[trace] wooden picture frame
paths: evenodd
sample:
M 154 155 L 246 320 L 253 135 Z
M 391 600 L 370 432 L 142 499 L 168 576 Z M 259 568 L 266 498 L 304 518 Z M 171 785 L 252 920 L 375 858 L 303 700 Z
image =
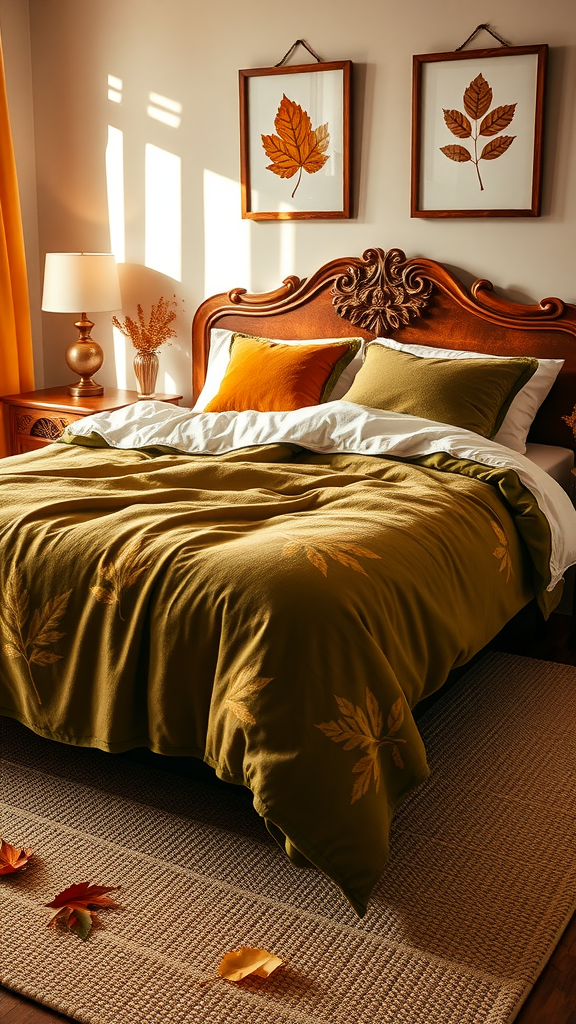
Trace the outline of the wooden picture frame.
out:
M 240 106 L 240 146 L 242 217 L 257 220 L 280 220 L 350 218 L 351 194 L 350 106 L 352 61 L 342 61 L 239 70 Z
M 415 55 L 413 61 L 411 217 L 511 217 L 540 215 L 544 88 L 548 46 L 544 44 Z

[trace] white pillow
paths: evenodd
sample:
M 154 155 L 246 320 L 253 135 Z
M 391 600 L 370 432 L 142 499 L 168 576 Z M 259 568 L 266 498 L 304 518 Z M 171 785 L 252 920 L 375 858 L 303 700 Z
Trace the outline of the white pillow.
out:
M 233 333 L 243 333 L 222 329 L 212 329 L 210 333 L 210 346 L 206 379 L 201 392 L 193 408 L 193 412 L 203 411 L 208 404 L 217 394 L 226 371 L 230 358 L 230 349 Z M 365 343 L 363 339 L 357 338 L 361 343 L 357 353 L 340 376 L 330 396 L 330 401 L 339 399 L 349 390 L 355 377 L 363 362 Z M 340 338 L 322 338 L 320 339 L 304 339 L 292 340 L 278 339 L 278 344 L 295 345 L 311 345 L 335 343 L 342 342 L 350 339 Z
M 522 454 L 526 453 L 526 439 L 531 425 L 537 412 L 550 390 L 564 363 L 564 359 L 538 359 L 538 368 L 512 401 L 494 441 Z M 488 353 L 464 350 L 454 350 L 414 344 L 406 344 L 385 338 L 376 338 L 376 342 L 387 347 L 425 358 L 445 358 L 450 359 L 473 358 L 511 358 Z

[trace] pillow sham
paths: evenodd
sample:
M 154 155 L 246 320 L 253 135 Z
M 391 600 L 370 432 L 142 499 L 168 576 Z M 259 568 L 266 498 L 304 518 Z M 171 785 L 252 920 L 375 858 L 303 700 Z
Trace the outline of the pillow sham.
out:
M 436 357 L 423 358 L 414 354 L 400 351 L 373 342 L 367 346 L 364 365 L 357 375 L 351 389 L 342 399 L 358 404 L 413 415 L 463 428 L 489 438 L 495 436 L 515 395 L 537 369 L 537 360 L 524 357 L 505 359 L 448 359 Z
M 216 395 L 226 371 L 230 358 L 230 349 L 234 332 L 219 328 L 213 328 L 210 333 L 210 346 L 206 378 L 203 388 L 193 408 L 194 412 L 204 411 L 207 405 Z M 350 388 L 356 374 L 362 366 L 365 342 L 360 338 L 349 339 L 328 338 L 324 339 L 294 340 L 262 339 L 275 341 L 284 345 L 311 345 L 332 344 L 353 340 L 358 342 L 358 350 L 339 378 L 330 397 L 330 401 L 340 399 Z
M 311 344 L 291 345 L 236 333 L 232 337 L 229 362 L 217 394 L 205 407 L 205 412 L 242 411 L 246 410 L 267 411 L 287 411 L 319 404 L 328 400 L 341 373 L 358 351 L 359 343 L 356 339 L 343 339 L 339 343 L 315 345 Z
M 564 359 L 537 359 L 538 367 L 534 373 L 514 397 L 507 411 L 503 421 L 494 439 L 496 442 L 522 454 L 526 453 L 526 440 L 532 423 L 538 410 L 549 392 L 564 363 Z M 377 343 L 396 350 L 410 353 L 425 358 L 444 358 L 451 359 L 476 358 L 505 359 L 510 357 L 460 349 L 447 349 L 431 346 L 401 343 L 392 339 L 378 338 Z

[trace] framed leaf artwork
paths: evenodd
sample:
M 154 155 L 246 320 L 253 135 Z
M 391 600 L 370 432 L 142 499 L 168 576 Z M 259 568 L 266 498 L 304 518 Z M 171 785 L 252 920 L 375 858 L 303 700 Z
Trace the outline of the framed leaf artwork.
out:
M 540 216 L 544 88 L 547 44 L 521 47 L 507 47 L 417 55 L 413 59 L 413 87 L 411 217 L 491 217 Z
M 239 71 L 242 217 L 257 220 L 350 218 L 350 101 L 351 61 L 343 61 L 243 70 Z

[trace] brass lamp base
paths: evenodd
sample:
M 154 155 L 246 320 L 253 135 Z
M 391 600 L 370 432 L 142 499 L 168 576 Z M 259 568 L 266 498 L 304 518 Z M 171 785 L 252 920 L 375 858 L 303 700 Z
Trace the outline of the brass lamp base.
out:
M 79 375 L 80 379 L 73 385 L 68 386 L 69 395 L 76 397 L 85 397 L 103 395 L 104 388 L 91 378 L 100 368 L 103 362 L 103 352 L 101 346 L 92 339 L 90 333 L 94 323 L 87 318 L 84 312 L 81 319 L 75 325 L 79 331 L 79 337 L 76 342 L 69 347 L 66 353 L 66 361 L 70 369 Z

